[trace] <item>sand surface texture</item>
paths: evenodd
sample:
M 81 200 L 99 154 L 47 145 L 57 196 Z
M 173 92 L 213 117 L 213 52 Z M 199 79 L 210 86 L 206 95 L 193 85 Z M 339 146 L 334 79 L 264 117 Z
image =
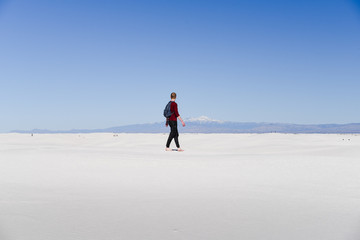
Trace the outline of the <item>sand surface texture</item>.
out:
M 179 140 L 186 152 L 164 152 L 167 135 L 161 134 L 70 134 L 38 135 L 20 134 L 0 134 L 0 240 L 181 240 L 360 240 L 360 135 L 247 134 L 182 134 Z

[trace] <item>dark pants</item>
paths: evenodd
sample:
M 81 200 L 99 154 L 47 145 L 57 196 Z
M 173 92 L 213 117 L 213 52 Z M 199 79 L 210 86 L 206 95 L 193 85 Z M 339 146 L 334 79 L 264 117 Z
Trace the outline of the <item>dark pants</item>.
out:
M 168 149 L 170 146 L 170 142 L 171 144 L 172 139 L 174 139 L 176 144 L 177 148 L 181 148 L 180 147 L 178 139 L 179 134 L 178 132 L 177 125 L 177 121 L 169 121 L 169 125 L 171 129 L 171 131 L 168 138 L 166 146 Z

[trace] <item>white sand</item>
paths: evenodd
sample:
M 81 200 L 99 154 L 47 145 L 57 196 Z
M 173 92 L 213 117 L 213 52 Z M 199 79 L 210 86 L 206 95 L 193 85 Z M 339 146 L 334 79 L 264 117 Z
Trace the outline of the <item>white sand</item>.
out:
M 158 134 L 119 134 L 117 138 L 110 134 L 58 134 L 50 135 L 0 134 L 0 240 L 7 240 L 157 240 L 213 240 L 360 240 L 360 136 L 350 135 L 237 134 L 182 134 L 179 140 L 186 152 L 165 152 L 163 147 L 168 135 Z

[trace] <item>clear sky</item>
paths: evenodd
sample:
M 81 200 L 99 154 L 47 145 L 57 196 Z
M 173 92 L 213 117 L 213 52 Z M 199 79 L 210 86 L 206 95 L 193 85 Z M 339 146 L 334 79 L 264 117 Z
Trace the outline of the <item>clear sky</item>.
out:
M 360 122 L 360 2 L 353 0 L 304 0 L 300 1 L 278 0 L 152 0 L 113 0 L 35 0 L 31 1 L 15 0 L 0 0 L 0 132 L 18 129 L 43 128 L 57 130 L 80 128 L 101 128 L 136 123 L 163 121 L 162 112 L 172 90 L 178 93 L 179 111 L 183 118 L 205 115 L 214 119 L 238 121 L 305 123 L 341 123 Z

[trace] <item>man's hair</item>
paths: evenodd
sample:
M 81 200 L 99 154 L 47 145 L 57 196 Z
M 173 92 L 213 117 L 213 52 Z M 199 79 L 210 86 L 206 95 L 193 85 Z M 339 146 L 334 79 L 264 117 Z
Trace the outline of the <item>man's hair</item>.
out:
M 176 93 L 174 92 L 172 92 L 170 96 L 172 100 L 173 99 L 176 99 Z

